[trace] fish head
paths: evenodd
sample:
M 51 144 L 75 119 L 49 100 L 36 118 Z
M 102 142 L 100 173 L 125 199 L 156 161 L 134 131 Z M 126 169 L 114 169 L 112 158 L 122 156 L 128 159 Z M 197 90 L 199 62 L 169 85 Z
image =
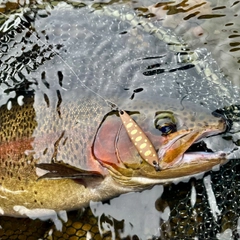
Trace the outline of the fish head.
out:
M 227 153 L 222 151 L 214 152 L 207 148 L 204 143 L 204 139 L 209 138 L 214 138 L 215 136 L 225 132 L 229 123 L 222 115 L 196 104 L 190 102 L 158 97 L 151 95 L 129 101 L 125 104 L 124 109 L 135 125 L 139 127 L 132 136 L 127 130 L 126 125 L 122 120 L 118 111 L 113 111 L 106 115 L 98 129 L 92 147 L 92 155 L 103 167 L 107 168 L 114 178 L 118 181 L 125 184 L 141 185 L 159 183 L 167 183 L 184 177 L 193 175 L 211 170 L 214 166 L 225 162 Z M 144 144 L 144 140 L 151 142 L 151 151 L 155 153 L 155 158 L 154 162 L 150 162 L 147 155 L 145 157 L 143 152 L 150 152 L 149 148 Z M 138 146 L 137 139 L 146 138 L 141 141 L 142 145 Z M 156 161 L 158 166 L 156 169 Z

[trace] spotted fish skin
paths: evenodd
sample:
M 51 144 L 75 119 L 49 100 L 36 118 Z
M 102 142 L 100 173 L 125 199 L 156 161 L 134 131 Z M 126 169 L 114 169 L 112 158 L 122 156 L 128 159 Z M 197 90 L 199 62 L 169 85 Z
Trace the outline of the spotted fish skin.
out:
M 97 201 L 107 199 L 123 193 L 145 189 L 155 184 L 164 184 L 186 176 L 209 170 L 215 165 L 224 162 L 225 158 L 220 155 L 208 156 L 208 159 L 193 165 L 189 164 L 168 168 L 163 171 L 158 171 L 141 157 L 134 146 L 125 130 L 121 126 L 122 122 L 118 114 L 111 114 L 111 109 L 95 98 L 89 99 L 81 99 L 73 101 L 64 101 L 60 104 L 51 104 L 47 101 L 39 103 L 36 97 L 26 97 L 22 106 L 18 105 L 17 101 L 13 100 L 11 110 L 7 104 L 0 107 L 0 121 L 1 125 L 0 134 L 0 174 L 1 178 L 0 197 L 0 204 L 3 215 L 24 216 L 29 215 L 31 210 L 42 209 L 47 212 L 51 210 L 72 210 L 88 205 L 90 200 Z M 153 122 L 156 115 L 162 112 L 173 114 L 176 119 L 178 131 L 173 134 L 173 138 L 185 131 L 201 131 L 208 129 L 208 134 L 225 131 L 225 124 L 222 118 L 215 118 L 209 110 L 185 102 L 181 103 L 177 100 L 161 98 L 146 91 L 137 95 L 133 100 L 125 98 L 119 106 L 126 111 L 139 113 L 131 116 L 142 129 L 158 151 L 172 136 L 161 136 L 159 130 L 155 129 Z M 106 151 L 102 151 L 102 145 Z M 159 158 L 160 163 L 164 160 Z

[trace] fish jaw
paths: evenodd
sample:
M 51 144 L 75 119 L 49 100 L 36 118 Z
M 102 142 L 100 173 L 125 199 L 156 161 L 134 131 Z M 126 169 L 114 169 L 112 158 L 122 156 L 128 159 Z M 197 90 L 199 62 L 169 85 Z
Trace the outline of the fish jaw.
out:
M 222 131 L 218 130 L 212 131 L 208 129 L 206 130 L 194 130 L 189 132 L 187 131 L 178 132 L 174 134 L 176 136 L 168 138 L 168 137 L 163 141 L 164 143 L 159 150 L 158 154 L 159 160 L 159 164 L 161 169 L 175 168 L 181 165 L 186 164 L 190 164 L 198 162 L 203 161 L 220 158 L 224 158 L 227 154 L 223 152 L 210 153 L 204 152 L 200 152 L 186 153 L 187 150 L 195 143 L 207 136 L 214 135 L 220 133 L 226 129 L 223 127 Z

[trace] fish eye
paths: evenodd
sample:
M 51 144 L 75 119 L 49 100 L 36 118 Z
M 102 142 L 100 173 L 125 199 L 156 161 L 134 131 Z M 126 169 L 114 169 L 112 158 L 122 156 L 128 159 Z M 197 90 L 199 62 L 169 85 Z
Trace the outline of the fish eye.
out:
M 175 120 L 172 114 L 170 113 L 164 112 L 166 113 L 160 113 L 156 115 L 154 123 L 156 130 L 157 128 L 160 132 L 161 130 L 162 135 L 165 136 L 177 131 L 177 127 L 175 121 Z
M 163 136 L 168 135 L 174 132 L 176 132 L 176 124 L 172 123 L 166 123 L 160 126 L 157 126 L 157 129 L 162 132 L 162 134 Z

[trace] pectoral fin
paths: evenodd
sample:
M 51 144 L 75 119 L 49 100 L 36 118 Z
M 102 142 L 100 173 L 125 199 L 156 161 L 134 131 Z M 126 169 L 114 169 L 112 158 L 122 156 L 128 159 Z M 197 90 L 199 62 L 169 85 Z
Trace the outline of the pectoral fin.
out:
M 97 180 L 101 180 L 103 179 L 103 175 L 98 172 L 94 171 L 89 171 L 76 168 L 64 163 L 59 162 L 61 163 L 53 163 L 47 164 L 49 163 L 44 163 L 36 164 L 36 167 L 44 171 L 43 175 L 39 176 L 38 180 L 45 179 L 59 179 L 66 178 L 75 180 L 79 183 L 80 183 L 86 187 L 87 186 L 89 181 Z

